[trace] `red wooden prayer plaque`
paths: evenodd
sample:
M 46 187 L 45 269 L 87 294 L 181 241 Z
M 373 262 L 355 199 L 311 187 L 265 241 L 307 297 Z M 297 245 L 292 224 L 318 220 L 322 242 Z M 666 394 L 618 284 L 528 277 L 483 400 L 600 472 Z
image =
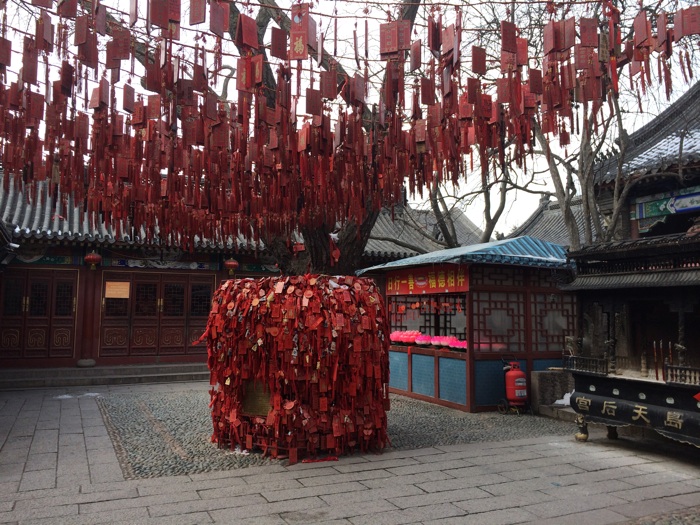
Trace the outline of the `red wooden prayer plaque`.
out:
M 278 58 L 282 60 L 287 60 L 287 32 L 284 30 L 273 26 L 271 29 L 271 37 L 270 52 L 271 56 Z
M 475 74 L 482 75 L 486 75 L 486 51 L 484 48 L 476 46 L 472 46 L 472 70 Z
M 242 13 L 240 13 L 238 17 L 235 42 L 238 46 L 247 46 L 258 50 L 258 42 L 257 27 L 254 19 Z
M 168 0 L 150 0 L 149 5 L 149 19 L 151 24 L 163 29 L 168 29 L 168 16 L 169 12 L 168 5 Z
M 219 37 L 223 37 L 224 29 L 224 10 L 222 5 L 216 0 L 212 0 L 210 3 L 210 31 Z
M 538 94 L 543 94 L 543 89 L 542 74 L 540 70 L 530 68 L 529 71 L 529 89 L 531 93 Z
M 517 53 L 516 32 L 516 25 L 510 22 L 506 21 L 500 21 L 501 43 L 501 49 L 510 53 Z
M 11 66 L 12 50 L 12 43 L 10 40 L 0 37 L 0 64 L 4 66 Z
M 58 15 L 64 18 L 74 19 L 77 14 L 77 0 L 59 0 L 57 10 Z
M 597 20 L 594 18 L 586 18 L 584 17 L 580 19 L 579 27 L 581 46 L 588 47 L 598 47 L 598 33 Z
M 190 10 L 189 21 L 190 25 L 197 25 L 206 22 L 206 0 L 190 0 Z
M 410 53 L 410 71 L 412 72 L 418 70 L 421 66 L 422 57 L 421 59 L 422 50 L 422 40 L 416 40 L 411 44 Z
M 323 98 L 331 99 L 332 100 L 336 98 L 338 93 L 337 84 L 337 74 L 335 70 L 329 71 L 322 71 L 320 74 L 320 91 Z

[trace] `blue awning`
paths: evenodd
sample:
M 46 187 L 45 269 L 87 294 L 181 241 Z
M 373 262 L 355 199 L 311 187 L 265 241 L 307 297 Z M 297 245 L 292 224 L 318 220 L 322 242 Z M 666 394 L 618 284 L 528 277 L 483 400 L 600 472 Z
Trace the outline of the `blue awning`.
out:
M 445 263 L 464 264 L 494 264 L 565 269 L 572 268 L 571 264 L 567 262 L 565 250 L 563 246 L 551 243 L 534 238 L 525 236 L 521 237 L 437 251 L 386 263 L 359 270 L 355 274 L 360 275 L 369 272 L 379 272 L 395 269 Z

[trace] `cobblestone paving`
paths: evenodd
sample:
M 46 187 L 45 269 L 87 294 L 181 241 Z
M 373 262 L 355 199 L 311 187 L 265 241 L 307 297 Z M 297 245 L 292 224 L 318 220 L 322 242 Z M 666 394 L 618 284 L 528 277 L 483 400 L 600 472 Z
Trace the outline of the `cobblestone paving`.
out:
M 125 476 L 130 479 L 209 472 L 269 464 L 274 461 L 258 453 L 248 453 L 217 447 L 211 444 L 211 420 L 208 409 L 208 393 L 196 390 L 165 394 L 143 393 L 119 394 L 106 394 L 97 400 Z M 550 435 L 572 435 L 575 430 L 573 424 L 552 419 L 527 415 L 503 415 L 496 413 L 469 414 L 392 394 L 388 428 L 393 450 L 407 449 L 481 442 L 493 442 Z

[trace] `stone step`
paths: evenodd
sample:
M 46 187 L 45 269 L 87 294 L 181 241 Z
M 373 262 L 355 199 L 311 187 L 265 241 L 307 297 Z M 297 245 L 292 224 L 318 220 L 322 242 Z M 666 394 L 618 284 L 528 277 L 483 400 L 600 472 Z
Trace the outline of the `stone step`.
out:
M 95 367 L 89 368 L 19 369 L 4 369 L 0 371 L 0 390 L 14 390 L 32 388 L 127 384 L 167 382 L 198 381 L 208 381 L 210 376 L 206 364 L 196 363 L 179 364 L 137 365 Z

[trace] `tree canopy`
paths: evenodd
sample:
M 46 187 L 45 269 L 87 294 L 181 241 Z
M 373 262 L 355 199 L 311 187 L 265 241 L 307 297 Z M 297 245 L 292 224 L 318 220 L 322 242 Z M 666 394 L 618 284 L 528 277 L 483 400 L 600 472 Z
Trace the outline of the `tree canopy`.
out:
M 340 12 L 320 4 L 199 0 L 104 1 L 94 0 L 11 0 L 4 5 L 0 44 L 0 137 L 5 186 L 17 185 L 32 199 L 33 183 L 46 181 L 61 191 L 58 212 L 70 202 L 81 203 L 93 220 L 113 229 L 117 238 L 143 238 L 192 250 L 203 238 L 227 246 L 242 238 L 253 244 L 262 241 L 287 271 L 315 270 L 348 273 L 355 269 L 380 209 L 403 202 L 406 194 L 430 194 L 439 210 L 439 183 L 460 184 L 476 164 L 483 190 L 517 187 L 512 170 L 533 170 L 536 149 L 556 160 L 551 143 L 567 148 L 574 136 L 600 135 L 621 112 L 616 106 L 623 77 L 639 92 L 659 83 L 671 91 L 673 57 L 687 75 L 692 75 L 692 44 L 700 33 L 700 6 L 658 2 L 633 8 L 610 0 L 570 3 L 537 2 L 424 4 L 419 1 L 368 3 L 345 2 L 355 13 Z M 302 237 L 310 260 L 306 267 L 294 267 L 294 236 Z M 587 174 L 597 150 L 581 152 L 582 172 Z M 504 207 L 501 201 L 488 220 L 497 221 Z M 566 199 L 567 189 L 562 184 L 557 196 Z

